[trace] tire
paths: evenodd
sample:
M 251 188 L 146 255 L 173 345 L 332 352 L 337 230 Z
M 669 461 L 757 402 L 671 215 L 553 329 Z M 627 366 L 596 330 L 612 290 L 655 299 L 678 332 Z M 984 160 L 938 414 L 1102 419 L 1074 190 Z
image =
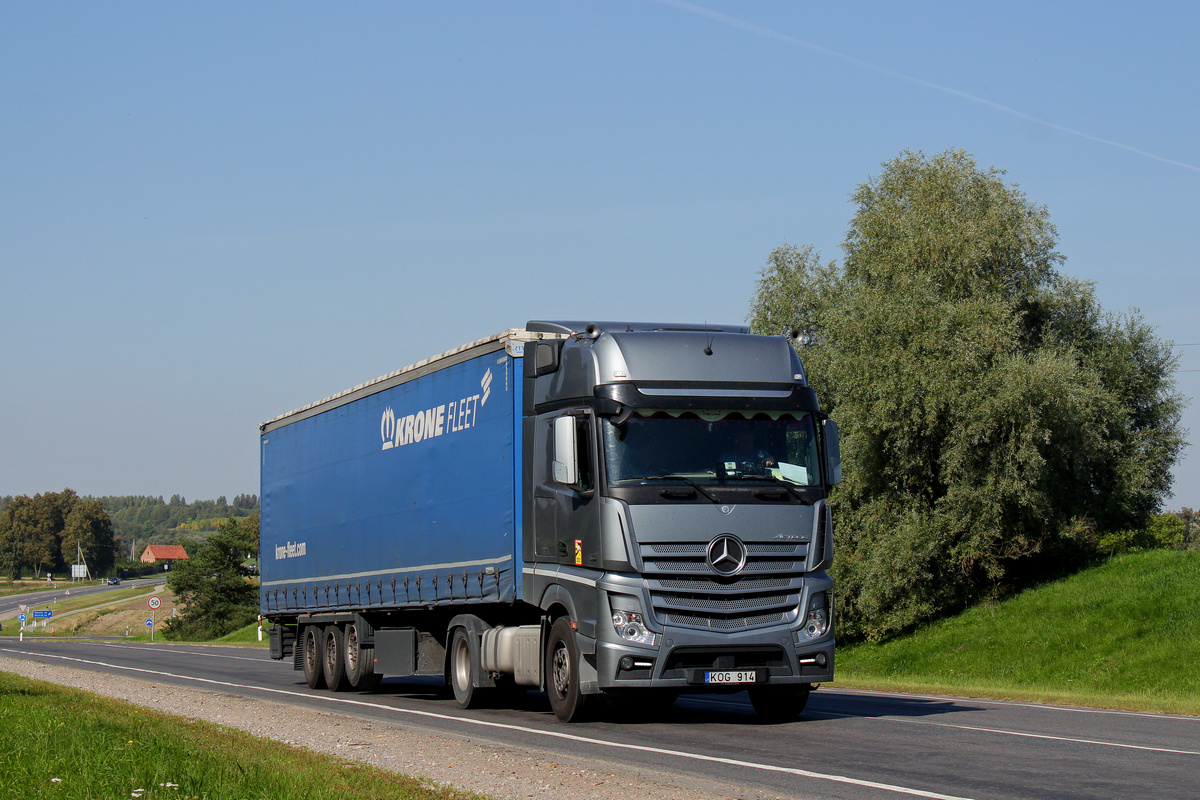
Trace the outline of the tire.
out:
M 373 655 L 373 648 L 361 646 L 358 625 L 351 622 L 346 628 L 343 636 L 344 642 L 344 658 L 346 678 L 351 688 L 361 691 L 372 691 L 378 687 L 382 677 L 374 672 Z
M 581 692 L 581 658 L 574 632 L 567 617 L 559 617 L 551 627 L 545 655 L 544 672 L 547 692 L 552 709 L 558 719 L 567 722 L 584 720 L 595 704 L 592 697 Z
M 325 681 L 323 667 L 323 630 L 318 626 L 309 625 L 303 628 L 302 641 L 302 666 L 306 682 L 309 688 L 316 690 L 325 688 Z
M 475 647 L 471 636 L 465 628 L 454 628 L 447 651 L 448 665 L 448 679 L 457 704 L 464 709 L 479 705 L 481 691 L 473 685 L 473 666 L 476 660 Z
M 795 720 L 804 711 L 811 689 L 806 686 L 773 687 L 758 687 L 749 689 L 750 701 L 762 722 L 787 722 Z
M 345 691 L 351 688 L 346 676 L 344 652 L 344 635 L 342 630 L 336 623 L 326 626 L 324 634 L 323 665 L 327 687 L 331 690 L 337 692 Z

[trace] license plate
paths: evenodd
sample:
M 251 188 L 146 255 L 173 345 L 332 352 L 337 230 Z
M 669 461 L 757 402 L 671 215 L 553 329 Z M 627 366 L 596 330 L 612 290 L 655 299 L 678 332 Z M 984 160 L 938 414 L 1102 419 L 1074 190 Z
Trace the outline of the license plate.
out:
M 731 671 L 706 671 L 704 674 L 704 682 L 708 684 L 729 684 L 752 683 L 756 682 L 757 678 L 757 674 L 756 670 L 733 670 Z

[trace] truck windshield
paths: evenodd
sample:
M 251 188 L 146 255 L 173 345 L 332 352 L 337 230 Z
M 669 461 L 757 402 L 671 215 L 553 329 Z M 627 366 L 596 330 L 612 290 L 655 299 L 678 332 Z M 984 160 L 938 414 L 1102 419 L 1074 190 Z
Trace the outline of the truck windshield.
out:
M 801 486 L 819 485 L 820 477 L 815 431 L 811 414 L 797 411 L 766 411 L 637 409 L 620 427 L 608 419 L 603 423 L 604 454 L 609 480 L 612 485 L 628 485 L 686 479 L 698 484 L 727 484 L 733 481 L 784 482 Z

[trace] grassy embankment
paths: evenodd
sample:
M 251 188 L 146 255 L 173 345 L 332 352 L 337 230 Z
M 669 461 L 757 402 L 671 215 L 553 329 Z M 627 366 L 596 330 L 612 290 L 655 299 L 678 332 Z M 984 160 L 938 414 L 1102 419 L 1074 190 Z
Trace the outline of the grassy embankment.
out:
M 231 800 L 251 797 L 269 799 L 340 800 L 344 798 L 419 800 L 463 800 L 479 796 L 440 788 L 418 780 L 310 752 L 209 724 L 168 715 L 86 693 L 0 672 L 0 797 L 48 796 L 70 800 L 111 797 Z
M 984 605 L 890 642 L 848 645 L 837 652 L 837 687 L 901 690 L 1191 714 L 1200 714 L 1200 629 L 1200 553 L 1158 550 L 1117 557 L 1102 565 L 1026 592 L 993 606 Z

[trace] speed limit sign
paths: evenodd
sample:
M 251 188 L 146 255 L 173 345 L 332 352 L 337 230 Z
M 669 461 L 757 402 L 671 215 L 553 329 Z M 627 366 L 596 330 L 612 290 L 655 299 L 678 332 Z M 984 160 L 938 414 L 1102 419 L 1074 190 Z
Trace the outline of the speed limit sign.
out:
M 156 610 L 160 608 L 161 604 L 161 599 L 157 596 L 151 596 L 148 600 L 148 607 L 152 610 Z

